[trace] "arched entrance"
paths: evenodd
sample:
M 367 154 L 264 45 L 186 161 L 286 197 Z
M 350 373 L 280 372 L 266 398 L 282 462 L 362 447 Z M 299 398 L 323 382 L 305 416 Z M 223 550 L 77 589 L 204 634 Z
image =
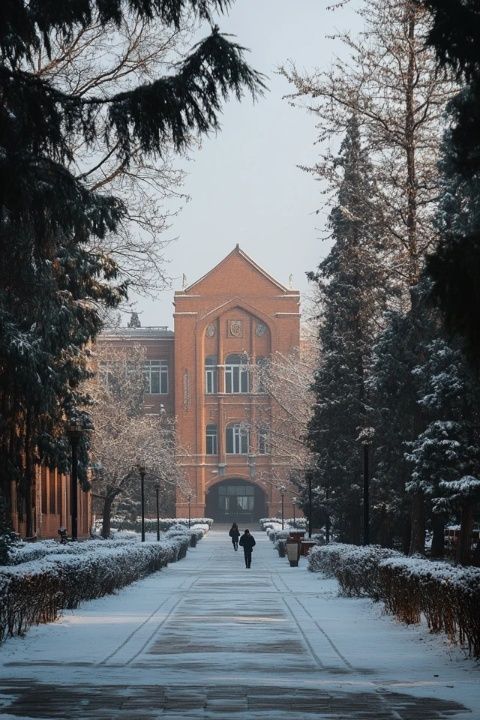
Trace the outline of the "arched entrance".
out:
M 264 516 L 266 511 L 265 494 L 261 488 L 251 482 L 241 479 L 232 478 L 218 483 L 208 490 L 206 500 L 206 516 L 213 518 L 216 522 L 223 523 L 237 522 L 243 523 L 255 521 Z

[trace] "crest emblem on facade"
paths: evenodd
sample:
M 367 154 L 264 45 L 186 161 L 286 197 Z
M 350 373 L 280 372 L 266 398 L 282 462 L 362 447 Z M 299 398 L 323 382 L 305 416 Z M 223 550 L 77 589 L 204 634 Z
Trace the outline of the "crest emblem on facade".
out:
M 229 335 L 232 337 L 236 337 L 238 338 L 243 336 L 243 325 L 241 320 L 229 320 Z
M 207 337 L 214 337 L 216 334 L 216 327 L 214 323 L 210 323 L 207 327 L 206 329 L 206 333 Z
M 256 335 L 260 337 L 260 336 L 264 336 L 266 334 L 267 328 L 265 324 L 260 322 L 259 321 L 256 325 Z

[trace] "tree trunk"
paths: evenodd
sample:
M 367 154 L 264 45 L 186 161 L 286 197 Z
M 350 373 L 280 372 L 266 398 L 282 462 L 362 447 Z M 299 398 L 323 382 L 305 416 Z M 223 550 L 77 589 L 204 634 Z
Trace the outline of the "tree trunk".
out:
M 431 555 L 432 558 L 443 558 L 445 549 L 445 539 L 444 535 L 445 531 L 445 521 L 443 517 L 437 514 L 433 513 L 432 518 L 433 538 L 432 536 Z
M 102 530 L 101 534 L 104 539 L 109 539 L 111 532 L 111 516 L 113 503 L 115 499 L 116 495 L 107 495 L 104 497 L 104 501 L 102 513 Z
M 419 267 L 417 233 L 417 190 L 416 167 L 415 122 L 415 100 L 414 96 L 415 82 L 416 54 L 415 49 L 416 9 L 413 4 L 409 2 L 408 17 L 409 54 L 406 82 L 405 95 L 406 110 L 405 117 L 405 143 L 407 167 L 406 189 L 407 193 L 407 215 L 406 220 L 408 240 L 409 274 L 409 283 L 410 289 L 418 283 Z
M 35 499 L 34 495 L 35 491 L 33 453 L 31 449 L 31 435 L 30 412 L 27 411 L 25 433 L 25 457 L 24 480 L 25 514 L 26 528 L 25 527 L 26 537 L 33 537 L 35 532 L 34 519 L 34 515 Z
M 460 534 L 457 552 L 457 562 L 462 565 L 467 565 L 471 563 L 471 555 L 472 533 L 474 521 L 473 512 L 473 505 L 471 501 L 466 500 L 462 505 L 461 512 L 461 521 Z
M 423 554 L 425 553 L 425 518 L 424 497 L 422 493 L 418 492 L 412 496 L 411 513 L 411 531 L 409 553 L 411 555 L 416 553 Z

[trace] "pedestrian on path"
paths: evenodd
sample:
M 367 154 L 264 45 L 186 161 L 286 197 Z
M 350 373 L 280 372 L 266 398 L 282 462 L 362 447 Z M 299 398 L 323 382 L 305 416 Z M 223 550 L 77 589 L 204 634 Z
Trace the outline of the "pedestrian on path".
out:
M 233 546 L 235 551 L 239 550 L 238 549 L 238 546 L 240 534 L 237 523 L 234 522 L 229 532 L 229 536 L 231 537 Z
M 246 529 L 240 539 L 239 544 L 244 548 L 245 564 L 248 570 L 251 566 L 252 550 L 256 543 L 255 539 L 248 529 Z

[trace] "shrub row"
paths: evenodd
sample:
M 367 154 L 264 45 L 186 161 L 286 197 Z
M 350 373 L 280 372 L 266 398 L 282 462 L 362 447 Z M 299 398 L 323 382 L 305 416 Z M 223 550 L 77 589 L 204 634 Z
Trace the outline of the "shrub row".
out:
M 49 555 L 42 559 L 11 567 L 7 566 L 0 568 L 0 642 L 8 636 L 23 635 L 31 625 L 55 620 L 62 609 L 71 609 L 77 607 L 81 601 L 97 598 L 111 593 L 163 567 L 184 557 L 190 542 L 191 533 L 187 530 L 182 533 L 169 535 L 159 542 L 143 543 L 129 541 L 117 543 L 92 542 L 68 546 L 75 551 Z M 77 551 L 82 546 L 84 551 Z
M 469 653 L 478 659 L 480 654 L 480 569 L 453 566 L 445 562 L 434 562 L 420 558 L 406 558 L 396 551 L 375 546 L 361 547 L 349 545 L 334 544 L 313 548 L 309 556 L 309 569 L 315 572 L 322 571 L 328 575 L 336 577 L 340 585 L 341 593 L 350 596 L 368 596 L 376 600 L 382 600 L 387 611 L 404 623 L 418 623 L 424 616 L 431 632 L 445 632 L 452 641 L 468 646 Z
M 117 517 L 113 517 L 111 523 L 112 529 L 121 530 L 132 530 L 136 532 L 141 532 L 141 518 L 137 516 L 136 520 L 131 520 Z M 188 518 L 160 518 L 159 522 L 161 531 L 168 531 L 172 526 L 179 525 L 188 526 Z M 210 529 L 214 521 L 210 518 L 190 518 L 190 526 L 197 524 L 208 525 Z M 145 518 L 145 530 L 148 532 L 156 532 L 157 526 L 157 522 L 156 518 Z M 96 528 L 101 528 L 101 520 L 96 521 Z

